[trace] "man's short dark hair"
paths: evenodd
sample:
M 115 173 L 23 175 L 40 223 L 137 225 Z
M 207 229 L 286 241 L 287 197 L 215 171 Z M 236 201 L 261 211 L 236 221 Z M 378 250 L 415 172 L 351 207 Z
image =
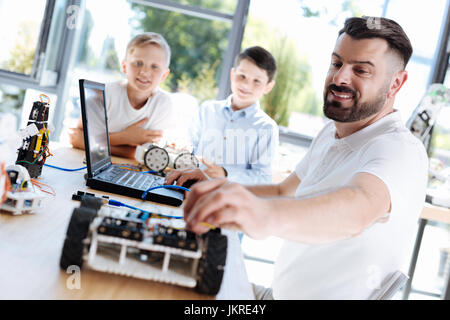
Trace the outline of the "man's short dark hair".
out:
M 403 68 L 405 68 L 413 52 L 411 42 L 402 28 L 398 23 L 390 19 L 378 17 L 369 17 L 365 16 L 363 17 L 354 17 L 346 19 L 344 27 L 339 32 L 339 36 L 344 32 L 355 39 L 360 39 L 381 38 L 387 41 L 390 49 L 396 52 L 403 60 Z
M 254 63 L 260 68 L 266 71 L 269 79 L 269 82 L 273 80 L 277 68 L 275 60 L 271 53 L 265 49 L 261 47 L 257 46 L 253 46 L 246 49 L 236 57 L 235 62 L 235 67 L 237 67 L 242 60 L 247 59 Z

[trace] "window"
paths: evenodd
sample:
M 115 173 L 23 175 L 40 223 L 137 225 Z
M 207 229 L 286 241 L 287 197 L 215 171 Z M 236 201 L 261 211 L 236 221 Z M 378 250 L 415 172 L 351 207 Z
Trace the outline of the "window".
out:
M 0 113 L 11 113 L 15 115 L 18 120 L 20 116 L 21 109 L 24 99 L 25 94 L 25 90 L 11 85 L 0 84 Z
M 397 97 L 396 106 L 402 114 L 405 123 L 426 91 L 442 20 L 446 1 L 438 0 L 426 5 L 420 2 L 407 2 L 408 10 L 405 10 L 405 1 L 397 0 L 358 1 L 348 0 L 331 1 L 323 0 L 307 1 L 287 0 L 282 2 L 256 1 L 251 2 L 248 21 L 244 36 L 243 47 L 259 44 L 265 47 L 275 55 L 279 68 L 277 83 L 272 91 L 263 101 L 263 108 L 282 126 L 288 127 L 289 131 L 300 133 L 311 137 L 315 136 L 322 127 L 325 120 L 322 113 L 323 99 L 323 86 L 329 64 L 330 56 L 339 31 L 347 17 L 356 16 L 384 16 L 395 20 L 403 27 L 410 38 L 414 48 L 414 54 L 407 67 L 409 78 Z
M 40 45 L 39 41 L 40 31 L 44 20 L 44 16 L 46 5 L 46 0 L 29 1 L 23 0 L 12 1 L 0 0 L 0 19 L 2 26 L 0 30 L 0 38 L 2 41 L 2 49 L 0 52 L 0 69 L 11 72 L 31 76 L 35 73 L 39 61 L 36 52 Z M 14 14 L 19 12 L 21 14 Z
M 126 77 L 121 71 L 121 62 L 125 57 L 126 47 L 130 39 L 139 33 L 149 31 L 160 33 L 164 36 L 172 51 L 170 66 L 171 73 L 161 87 L 173 93 L 184 93 L 195 97 L 198 104 L 205 100 L 215 98 L 219 91 L 220 78 L 223 66 L 223 60 L 226 55 L 229 44 L 230 31 L 233 25 L 233 15 L 219 13 L 224 9 L 231 10 L 235 8 L 237 1 L 232 0 L 226 1 L 177 1 L 184 9 L 170 1 L 129 1 L 85 0 L 84 17 L 80 32 L 80 41 L 77 51 L 74 67 L 71 73 L 71 82 L 69 98 L 66 107 L 64 121 L 64 128 L 73 127 L 80 115 L 79 104 L 78 79 L 84 78 L 104 83 L 118 80 Z M 198 17 L 195 10 L 201 11 L 210 17 Z M 200 6 L 205 6 L 208 10 L 203 10 Z M 108 7 L 108 15 L 103 14 Z
M 184 5 L 196 6 L 196 7 L 208 9 L 228 14 L 232 14 L 235 12 L 238 0 L 172 0 L 172 2 L 175 2 Z

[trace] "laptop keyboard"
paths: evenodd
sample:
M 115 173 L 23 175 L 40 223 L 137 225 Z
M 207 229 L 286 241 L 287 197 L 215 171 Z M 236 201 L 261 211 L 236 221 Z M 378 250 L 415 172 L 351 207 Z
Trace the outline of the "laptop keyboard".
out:
M 113 165 L 111 168 L 99 174 L 96 178 L 101 180 L 128 187 L 144 191 L 152 187 L 162 185 L 164 184 L 165 178 L 161 177 L 125 169 L 121 169 Z

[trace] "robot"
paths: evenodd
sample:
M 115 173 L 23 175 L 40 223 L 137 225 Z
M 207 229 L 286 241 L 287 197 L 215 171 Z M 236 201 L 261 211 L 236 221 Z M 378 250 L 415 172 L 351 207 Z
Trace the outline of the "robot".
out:
M 31 181 L 30 175 L 25 167 L 18 165 L 11 165 L 6 168 L 5 173 L 8 187 L 5 192 L 2 201 L 0 204 L 0 210 L 7 211 L 14 215 L 20 215 L 26 213 L 32 213 L 43 207 L 43 200 L 45 197 L 40 191 L 35 189 Z
M 428 89 L 427 92 L 407 122 L 406 125 L 415 136 L 424 143 L 427 150 L 429 150 L 431 136 L 431 132 L 441 108 L 449 105 L 450 97 L 450 88 L 446 88 L 445 85 L 436 83 L 431 85 Z
M 65 270 L 72 266 L 77 266 L 103 272 L 162 282 L 192 288 L 199 293 L 214 295 L 219 291 L 222 281 L 226 259 L 227 247 L 227 237 L 221 234 L 221 229 L 214 229 L 203 235 L 198 235 L 189 231 L 184 228 L 184 221 L 174 218 L 162 218 L 148 212 L 109 205 L 107 199 L 85 194 L 80 196 L 81 203 L 80 207 L 74 209 L 68 226 L 60 260 L 60 267 Z
M 27 169 L 31 178 L 36 178 L 40 176 L 42 171 L 43 166 L 49 153 L 48 151 L 49 137 L 48 123 L 49 107 L 49 100 L 47 96 L 41 94 L 41 101 L 34 102 L 28 121 L 27 128 L 21 133 L 25 136 L 22 142 L 22 146 L 18 150 L 18 156 L 16 162 L 16 164 L 23 166 Z M 47 97 L 47 102 L 43 102 L 43 97 Z

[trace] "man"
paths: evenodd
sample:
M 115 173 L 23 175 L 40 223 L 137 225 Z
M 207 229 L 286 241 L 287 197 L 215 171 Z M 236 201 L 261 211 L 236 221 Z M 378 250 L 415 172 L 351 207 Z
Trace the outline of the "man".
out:
M 405 127 L 399 113 L 393 106 L 396 95 L 407 79 L 406 65 L 412 53 L 410 41 L 400 26 L 392 20 L 377 17 L 377 24 L 371 24 L 375 18 L 348 18 L 337 39 L 324 87 L 324 114 L 331 119 L 312 142 L 310 149 L 291 175 L 278 185 L 243 186 L 219 179 L 198 183 L 191 190 L 184 207 L 185 218 L 188 228 L 199 233 L 207 232 L 204 222 L 221 227 L 241 230 L 253 238 L 260 239 L 272 235 L 286 239 L 275 264 L 275 273 L 272 286 L 274 299 L 366 299 L 388 275 L 401 267 L 408 252 L 425 196 L 428 160 L 424 147 Z M 270 296 L 270 290 L 264 290 L 263 295 Z

